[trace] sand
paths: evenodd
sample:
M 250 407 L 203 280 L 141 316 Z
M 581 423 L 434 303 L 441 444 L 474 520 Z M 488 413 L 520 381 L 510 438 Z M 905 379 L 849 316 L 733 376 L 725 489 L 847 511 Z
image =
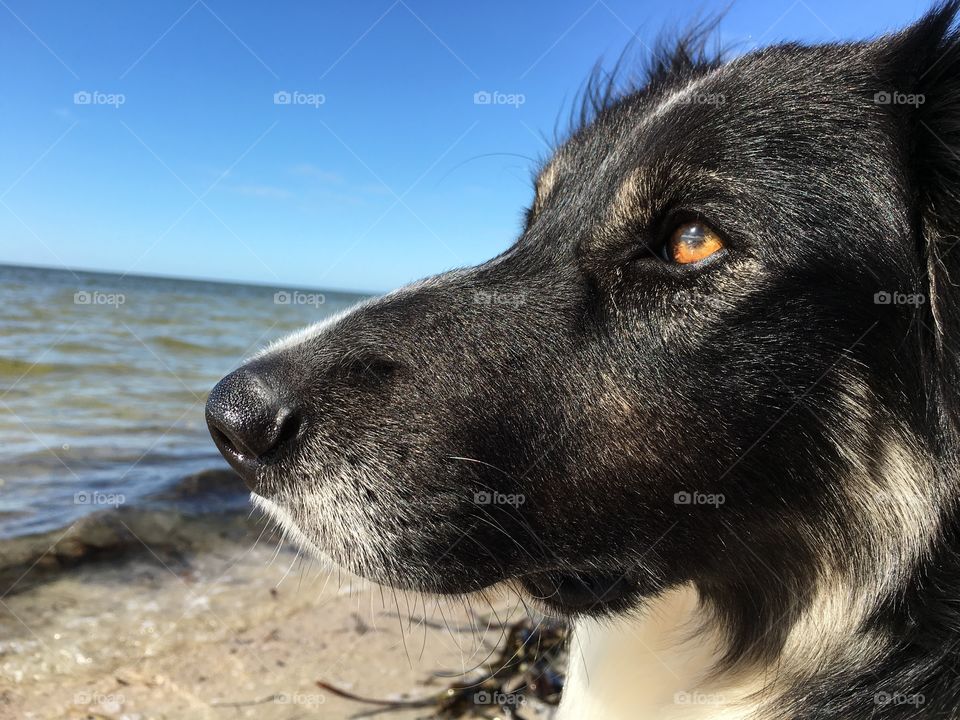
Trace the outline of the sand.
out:
M 421 697 L 442 691 L 448 681 L 434 676 L 438 672 L 466 673 L 485 662 L 502 635 L 490 608 L 503 620 L 520 615 L 515 599 L 503 598 L 469 613 L 463 604 L 445 605 L 345 580 L 298 560 L 293 548 L 278 548 L 273 538 L 254 543 L 256 534 L 246 530 L 241 533 L 211 533 L 201 551 L 180 553 L 152 547 L 152 537 L 133 555 L 87 563 L 56 573 L 32 585 L 25 581 L 0 600 L 0 718 L 233 719 L 347 718 L 376 708 L 342 699 L 316 686 L 319 679 L 361 695 L 382 698 Z M 378 716 L 400 720 L 430 716 L 426 710 L 406 710 Z M 547 717 L 542 708 L 524 707 L 524 717 Z

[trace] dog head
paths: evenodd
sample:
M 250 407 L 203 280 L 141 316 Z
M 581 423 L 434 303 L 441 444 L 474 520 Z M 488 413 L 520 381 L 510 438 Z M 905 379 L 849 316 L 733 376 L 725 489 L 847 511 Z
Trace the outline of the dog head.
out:
M 902 33 L 863 43 L 772 47 L 722 63 L 704 56 L 695 38 L 655 57 L 643 81 L 618 92 L 603 82 L 588 89 L 586 118 L 543 166 L 521 235 L 505 253 L 481 265 L 445 273 L 391 293 L 271 346 L 216 385 L 206 410 L 216 444 L 253 489 L 255 500 L 310 549 L 373 581 L 430 592 L 462 593 L 513 580 L 561 614 L 619 611 L 669 586 L 692 582 L 732 620 L 757 612 L 778 615 L 795 603 L 814 603 L 824 586 L 869 587 L 876 597 L 901 583 L 928 550 L 947 488 L 932 461 L 952 437 L 955 370 L 949 345 L 953 314 L 947 275 L 958 209 L 960 49 L 951 25 L 957 6 L 952 2 Z

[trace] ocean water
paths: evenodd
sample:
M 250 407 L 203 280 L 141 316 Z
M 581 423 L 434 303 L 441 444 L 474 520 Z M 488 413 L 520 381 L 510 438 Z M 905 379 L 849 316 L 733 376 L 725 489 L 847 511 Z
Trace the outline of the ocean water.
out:
M 208 437 L 203 411 L 207 394 L 216 381 L 269 341 L 353 305 L 365 296 L 339 292 L 4 266 L 0 266 L 0 503 L 0 540 L 63 528 L 84 515 L 123 505 L 145 504 L 192 473 L 227 467 Z

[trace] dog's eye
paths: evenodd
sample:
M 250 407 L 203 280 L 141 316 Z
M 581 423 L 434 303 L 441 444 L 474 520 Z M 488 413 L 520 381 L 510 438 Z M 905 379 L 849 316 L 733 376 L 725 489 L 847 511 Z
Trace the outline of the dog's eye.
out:
M 725 245 L 720 236 L 708 226 L 699 222 L 689 222 L 681 225 L 675 229 L 663 247 L 664 259 L 675 264 L 685 265 L 696 263 L 705 259 L 724 249 Z

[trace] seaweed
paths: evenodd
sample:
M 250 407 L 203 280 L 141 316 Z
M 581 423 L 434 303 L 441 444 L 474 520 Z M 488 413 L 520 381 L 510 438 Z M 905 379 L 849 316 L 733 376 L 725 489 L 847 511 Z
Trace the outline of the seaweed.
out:
M 455 682 L 438 692 L 420 698 L 401 700 L 369 698 L 352 693 L 321 680 L 316 681 L 317 686 L 337 696 L 377 707 L 354 714 L 352 718 L 365 718 L 412 708 L 422 708 L 430 714 L 422 716 L 422 720 L 459 720 L 465 718 L 505 718 L 509 720 L 530 720 L 524 712 L 531 700 L 549 707 L 558 705 L 563 686 L 568 633 L 567 626 L 559 621 L 524 618 L 503 627 L 504 632 L 494 657 L 481 667 L 475 679 Z

